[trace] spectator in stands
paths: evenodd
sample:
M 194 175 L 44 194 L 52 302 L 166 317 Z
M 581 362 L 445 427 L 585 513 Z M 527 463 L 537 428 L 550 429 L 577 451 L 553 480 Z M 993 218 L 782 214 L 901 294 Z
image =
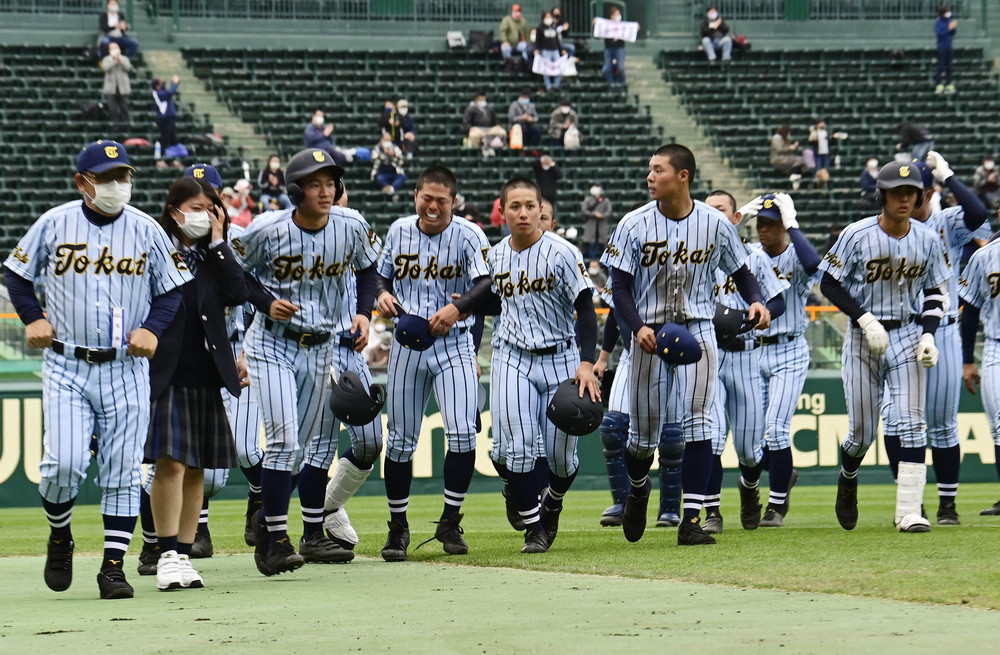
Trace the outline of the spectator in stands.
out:
M 490 216 L 490 222 L 491 226 L 500 230 L 501 236 L 505 236 L 511 233 L 505 221 L 502 213 L 500 209 L 500 199 L 498 196 L 494 201 Z M 543 200 L 543 208 L 544 206 L 544 198 Z
M 402 151 L 393 141 L 389 133 L 383 131 L 381 140 L 372 151 L 372 162 L 371 177 L 385 194 L 396 194 L 407 181 L 404 166 L 404 157 Z
M 603 291 L 609 278 L 608 272 L 600 263 L 598 259 L 591 259 L 588 266 L 588 273 L 595 288 L 598 293 Z M 606 245 L 606 243 L 601 249 L 602 253 Z
M 138 50 L 139 45 L 138 41 L 126 35 L 128 25 L 125 14 L 120 9 L 118 0 L 108 0 L 106 10 L 99 15 L 99 29 L 98 46 L 102 53 L 106 52 L 110 43 L 117 43 L 128 58 L 134 58 Z
M 570 29 L 569 23 L 563 20 L 562 8 L 556 6 L 550 10 L 561 41 L 562 47 L 570 57 L 575 56 L 576 46 L 568 36 Z
M 563 172 L 548 153 L 542 153 L 532 164 L 533 171 L 542 197 L 550 202 L 554 207 L 557 206 L 558 183 L 563 177 Z
M 416 150 L 416 129 L 413 116 L 409 114 L 409 105 L 407 100 L 400 98 L 396 104 L 391 100 L 386 100 L 384 109 L 379 121 L 380 131 L 389 133 L 393 141 L 403 152 L 407 160 L 412 160 Z
M 543 12 L 541 23 L 532 31 L 532 39 L 537 55 L 548 61 L 557 62 L 561 55 L 566 54 L 562 47 L 560 35 L 550 11 Z M 542 75 L 546 91 L 556 90 L 560 88 L 562 76 L 561 75 Z
M 953 42 L 957 27 L 957 20 L 953 19 L 950 5 L 944 4 L 939 7 L 938 16 L 934 26 L 937 43 L 937 53 L 936 60 L 937 66 L 935 76 L 935 94 L 947 93 L 951 94 L 956 90 L 952 80 Z
M 721 49 L 723 62 L 730 62 L 733 45 L 733 39 L 729 36 L 730 28 L 722 18 L 717 8 L 713 6 L 708 9 L 700 27 L 702 39 L 701 43 L 709 62 L 717 63 L 717 50 Z
M 802 156 L 794 154 L 799 145 L 797 141 L 792 142 L 790 138 L 791 125 L 785 124 L 780 127 L 772 137 L 770 143 L 770 153 L 769 160 L 771 165 L 783 175 L 787 175 L 795 190 L 797 189 L 803 173 L 809 170 L 805 164 Z
M 131 87 L 129 74 L 132 69 L 131 63 L 128 57 L 122 54 L 120 46 L 113 42 L 108 47 L 109 55 L 103 58 L 100 65 L 104 73 L 103 91 L 105 95 L 109 120 L 116 129 L 124 129 L 129 122 L 129 102 Z
M 604 39 L 604 48 L 602 73 L 607 81 L 611 93 L 625 93 L 626 76 L 625 71 L 625 41 L 618 39 Z M 612 6 L 609 15 L 610 20 L 618 22 L 622 20 L 621 10 L 616 6 Z
M 611 201 L 606 195 L 601 184 L 596 181 L 591 183 L 588 195 L 581 204 L 581 213 L 584 221 L 583 232 L 583 243 L 586 249 L 582 249 L 589 259 L 597 259 L 604 250 L 608 242 L 608 218 L 613 210 Z
M 1000 182 L 998 182 L 998 172 L 996 168 L 996 161 L 994 155 L 988 155 L 984 157 L 981 165 L 977 167 L 974 173 L 973 184 L 974 191 L 987 208 L 995 210 L 1000 204 Z
M 273 153 L 269 158 L 267 167 L 261 170 L 258 176 L 258 188 L 260 192 L 260 202 L 264 211 L 268 211 L 270 207 L 270 200 L 275 199 L 282 209 L 292 208 L 292 204 L 287 194 L 284 175 L 281 166 L 281 161 L 279 155 Z
M 535 106 L 531 99 L 531 89 L 524 88 L 520 93 L 518 98 L 512 102 L 508 110 L 508 118 L 511 128 L 515 125 L 520 125 L 522 132 L 524 146 L 541 144 L 542 131 L 538 124 L 539 117 Z
M 500 125 L 495 110 L 489 105 L 485 91 L 478 91 L 463 113 L 463 129 L 467 135 L 467 147 L 483 147 L 484 151 L 488 148 L 493 147 L 492 143 L 493 139 L 488 137 L 503 139 L 507 133 L 504 127 Z
M 306 127 L 304 133 L 304 148 L 317 148 L 325 151 L 333 158 L 336 164 L 343 167 L 350 162 L 346 153 L 336 147 L 335 139 L 331 136 L 334 129 L 334 124 L 326 124 L 323 110 L 316 109 L 310 123 Z
M 564 142 L 565 133 L 571 126 L 578 128 L 578 116 L 576 111 L 572 107 L 569 99 L 565 98 L 560 101 L 560 106 L 554 109 L 550 117 L 548 133 L 551 145 L 558 146 L 562 146 Z
M 860 177 L 860 181 L 862 205 L 866 208 L 871 209 L 876 209 L 880 207 L 880 203 L 876 202 L 877 176 L 879 169 L 879 164 L 877 158 L 871 157 L 867 159 L 865 167 L 861 173 Z
M 826 191 L 830 177 L 829 170 L 831 142 L 846 138 L 846 133 L 840 132 L 829 133 L 825 120 L 819 118 L 810 129 L 809 140 L 815 146 L 815 166 L 814 183 L 817 188 L 821 186 Z
M 911 158 L 921 161 L 925 160 L 928 152 L 934 148 L 934 139 L 931 133 L 924 127 L 909 121 L 903 121 L 898 123 L 896 129 L 900 136 L 900 142 L 896 144 L 896 151 L 902 151 L 908 148 L 912 148 Z
M 457 192 L 452 211 L 452 215 L 463 217 L 474 223 L 481 228 L 484 227 L 481 214 L 477 206 L 467 201 L 463 194 Z
M 163 151 L 178 143 L 176 127 L 177 110 L 174 98 L 179 86 L 180 80 L 179 76 L 174 75 L 169 86 L 164 84 L 163 80 L 158 78 L 152 81 L 154 107 L 157 125 L 160 133 L 160 143 Z
M 252 186 L 247 179 L 239 179 L 233 187 L 227 187 L 223 189 L 222 196 L 232 223 L 244 228 L 248 226 L 256 212 L 257 203 L 253 199 L 251 195 Z
M 540 215 L 540 227 L 543 232 L 555 232 L 557 223 L 555 216 L 555 209 L 551 203 L 543 196 L 541 204 Z
M 523 18 L 520 4 L 514 4 L 510 13 L 501 20 L 499 30 L 499 36 L 501 52 L 504 61 L 510 58 L 514 50 L 526 59 L 530 57 L 530 27 L 527 20 Z

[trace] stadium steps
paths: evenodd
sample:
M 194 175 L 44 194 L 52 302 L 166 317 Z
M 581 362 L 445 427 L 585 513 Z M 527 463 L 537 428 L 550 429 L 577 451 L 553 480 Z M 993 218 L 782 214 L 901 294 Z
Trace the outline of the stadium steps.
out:
M 270 151 L 263 137 L 256 132 L 253 126 L 243 122 L 217 99 L 217 95 L 206 86 L 189 67 L 179 51 L 171 50 L 145 50 L 143 54 L 147 66 L 154 76 L 167 80 L 176 74 L 181 78 L 181 93 L 185 101 L 193 104 L 197 112 L 206 116 L 207 122 L 213 125 L 219 134 L 225 134 L 228 138 L 228 144 L 238 152 L 250 165 L 252 171 L 257 171 L 268 158 Z

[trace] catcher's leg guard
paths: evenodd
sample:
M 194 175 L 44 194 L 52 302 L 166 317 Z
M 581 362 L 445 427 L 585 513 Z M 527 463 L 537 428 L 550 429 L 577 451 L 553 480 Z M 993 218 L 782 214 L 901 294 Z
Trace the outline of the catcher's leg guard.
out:
M 622 412 L 607 412 L 602 421 L 600 428 L 603 450 L 613 501 L 613 505 L 605 511 L 605 516 L 611 512 L 617 515 L 622 513 L 627 495 L 631 485 L 625 465 L 624 454 L 628 438 L 629 416 Z
M 660 486 L 660 500 L 659 515 L 668 514 L 680 515 L 682 489 L 681 468 L 684 451 L 684 441 L 680 423 L 666 423 L 662 429 L 658 449 L 658 455 Z
M 338 463 L 336 471 L 333 477 L 327 485 L 324 506 L 324 525 L 330 538 L 345 548 L 352 549 L 359 541 L 357 533 L 351 525 L 347 514 L 344 510 L 344 504 L 354 495 L 370 474 L 375 467 L 364 470 L 360 469 L 346 458 L 341 458 Z
M 922 516 L 921 510 L 926 479 L 926 464 L 900 461 L 898 466 L 897 487 L 897 501 L 895 515 L 895 525 L 900 532 L 926 532 L 930 530 L 930 525 L 928 520 Z

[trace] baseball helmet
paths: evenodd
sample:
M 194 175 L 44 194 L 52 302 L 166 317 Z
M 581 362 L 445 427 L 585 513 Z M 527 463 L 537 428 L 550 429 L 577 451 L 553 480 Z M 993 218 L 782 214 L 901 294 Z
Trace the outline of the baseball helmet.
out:
M 342 179 L 345 172 L 343 168 L 336 164 L 331 156 L 323 150 L 316 148 L 311 148 L 296 153 L 289 161 L 285 169 L 285 177 L 287 194 L 294 205 L 299 205 L 304 197 L 302 188 L 299 184 L 303 179 L 321 170 L 328 170 L 337 184 L 334 203 L 342 196 L 344 190 Z
M 876 184 L 877 199 L 879 204 L 884 205 L 884 191 L 901 187 L 912 187 L 918 190 L 915 208 L 921 206 L 923 199 L 924 184 L 921 170 L 912 162 L 899 162 L 893 161 L 883 166 L 879 171 Z
M 187 167 L 184 171 L 183 175 L 189 177 L 193 177 L 197 179 L 203 179 L 218 191 L 223 187 L 223 182 L 220 174 L 215 167 L 204 163 L 197 163 Z
M 347 425 L 362 426 L 372 422 L 379 414 L 386 400 L 386 392 L 385 387 L 379 384 L 373 384 L 367 392 L 364 383 L 354 371 L 344 371 L 336 381 L 332 383 L 329 404 L 330 409 L 339 420 Z
M 778 206 L 775 202 L 775 194 L 768 194 L 763 196 L 762 197 L 763 205 L 757 214 L 757 219 L 761 218 L 773 220 L 780 222 L 782 221 L 780 210 Z
M 398 319 L 394 333 L 395 340 L 406 348 L 417 351 L 427 350 L 435 342 L 436 337 L 432 335 L 430 325 L 427 319 L 414 315 L 401 313 Z
M 668 364 L 684 365 L 694 363 L 701 359 L 702 353 L 700 345 L 690 332 L 682 326 L 675 323 L 666 323 L 656 332 L 656 352 Z
M 734 309 L 726 306 L 721 303 L 717 303 L 715 315 L 713 321 L 718 343 L 724 343 L 736 339 L 746 328 L 747 315 L 745 310 Z
M 546 416 L 557 428 L 571 435 L 578 436 L 588 435 L 599 428 L 604 415 L 603 407 L 601 402 L 593 400 L 586 391 L 583 398 L 579 398 L 579 385 L 571 378 L 559 384 L 546 410 Z

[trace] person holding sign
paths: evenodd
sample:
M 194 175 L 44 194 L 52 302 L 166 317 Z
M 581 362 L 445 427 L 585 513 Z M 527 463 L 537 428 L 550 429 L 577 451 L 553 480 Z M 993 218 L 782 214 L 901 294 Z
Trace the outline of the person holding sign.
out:
M 613 93 L 625 93 L 625 41 L 634 42 L 637 36 L 639 24 L 635 22 L 622 22 L 622 13 L 618 7 L 611 7 L 609 19 L 593 18 L 594 38 L 605 38 L 603 74 L 609 85 L 609 91 Z

